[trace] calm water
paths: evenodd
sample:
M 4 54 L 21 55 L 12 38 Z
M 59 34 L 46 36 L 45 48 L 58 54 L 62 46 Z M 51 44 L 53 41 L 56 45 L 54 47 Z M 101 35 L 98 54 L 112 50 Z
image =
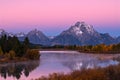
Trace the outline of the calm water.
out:
M 94 56 L 90 54 L 86 54 L 80 53 L 73 51 L 41 51 L 41 56 L 40 60 L 36 61 L 21 62 L 17 63 L 1 64 L 0 65 L 0 80 L 29 80 L 33 79 L 38 78 L 41 76 L 47 76 L 52 73 L 59 73 L 57 72 L 62 73 L 68 73 L 74 70 L 88 69 L 90 68 L 101 67 L 105 67 L 111 65 L 115 65 L 119 63 L 116 61 L 115 61 L 108 59 L 101 60 L 96 56 Z

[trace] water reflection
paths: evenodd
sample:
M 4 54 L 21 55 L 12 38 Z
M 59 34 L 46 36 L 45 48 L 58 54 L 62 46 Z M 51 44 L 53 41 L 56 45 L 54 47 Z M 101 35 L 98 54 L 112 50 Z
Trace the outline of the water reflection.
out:
M 49 60 L 49 63 L 52 63 L 52 65 L 55 65 L 59 63 L 59 65 L 60 65 L 69 69 L 71 70 L 69 71 L 79 70 L 93 68 L 102 67 L 106 67 L 110 65 L 116 65 L 120 62 L 116 61 L 115 61 L 111 59 L 100 60 L 98 57 L 88 54 L 78 54 L 73 52 L 72 54 L 67 53 L 69 54 L 59 53 L 55 52 L 57 53 L 51 53 L 53 54 L 48 53 L 42 54 L 41 58 L 45 60 L 41 62 L 43 63 L 47 63 Z
M 63 65 L 67 67 L 72 71 L 77 70 L 89 69 L 101 67 L 106 67 L 110 65 L 115 65 L 119 64 L 119 62 L 111 60 L 96 60 L 98 59 L 94 60 L 95 59 L 91 60 L 87 60 L 75 61 L 66 62 L 62 62 Z
M 30 72 L 37 68 L 39 65 L 39 60 L 37 61 L 32 61 L 26 62 L 12 63 L 4 64 L 0 64 L 0 74 L 2 78 L 3 76 L 5 80 L 7 77 L 15 77 L 16 79 L 20 79 L 21 75 L 23 75 L 27 77 L 29 76 Z
M 94 56 L 89 54 L 79 53 L 78 55 L 78 52 L 74 52 L 68 51 L 64 52 L 64 51 L 61 52 L 57 51 L 51 52 L 49 51 L 47 52 L 44 51 L 42 52 L 41 53 L 40 61 L 33 61 L 17 63 L 2 64 L 2 66 L 0 63 L 0 80 L 5 80 L 3 79 L 10 80 L 14 80 L 18 79 L 23 80 L 29 80 L 38 78 L 42 76 L 48 76 L 49 74 L 56 73 L 65 73 L 65 74 L 75 70 L 79 70 L 92 68 L 101 67 L 105 67 L 111 65 L 115 65 L 119 63 L 119 62 L 111 60 L 113 59 L 108 59 L 102 60 L 97 57 L 94 54 Z M 106 56 L 105 54 L 104 56 Z M 109 56 L 108 54 L 107 56 Z M 40 66 L 39 64 L 40 62 Z M 14 79 L 15 78 L 17 79 Z

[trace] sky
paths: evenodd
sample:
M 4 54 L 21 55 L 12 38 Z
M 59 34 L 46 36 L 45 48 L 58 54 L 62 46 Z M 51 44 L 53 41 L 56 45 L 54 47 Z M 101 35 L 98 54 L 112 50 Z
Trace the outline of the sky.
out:
M 4 29 L 7 31 L 15 33 L 20 32 L 24 32 L 26 33 L 31 30 L 36 28 L 36 29 L 40 30 L 48 36 L 53 36 L 57 35 L 62 32 L 62 31 L 67 29 L 78 21 L 83 21 L 87 23 L 88 24 L 93 25 L 93 26 L 98 32 L 105 33 L 110 33 L 110 35 L 115 36 L 120 36 L 120 0 L 0 0 L 0 28 Z

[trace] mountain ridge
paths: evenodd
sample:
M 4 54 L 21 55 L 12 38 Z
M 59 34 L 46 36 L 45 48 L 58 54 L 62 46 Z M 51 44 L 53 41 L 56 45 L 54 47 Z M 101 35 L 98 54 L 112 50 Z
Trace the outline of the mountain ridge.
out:
M 114 38 L 107 33 L 100 33 L 95 30 L 92 25 L 87 24 L 84 22 L 77 22 L 68 29 L 62 32 L 58 35 L 54 37 L 47 37 L 42 31 L 35 29 L 30 31 L 26 34 L 22 32 L 17 33 L 15 34 L 6 32 L 4 29 L 0 29 L 0 38 L 3 35 L 11 36 L 11 37 L 15 36 L 18 37 L 19 40 L 22 41 L 26 38 L 24 37 L 28 37 L 28 39 L 29 39 L 31 43 L 35 44 L 48 45 L 89 45 L 104 44 L 108 44 L 106 45 L 118 43 L 120 42 L 120 36 L 116 38 Z
M 75 44 L 85 45 L 89 45 L 104 44 L 113 44 L 115 42 L 114 38 L 113 38 L 108 34 L 103 34 L 96 31 L 93 27 L 94 26 L 89 25 L 84 22 L 77 22 L 76 24 L 72 26 L 68 29 L 64 31 L 59 35 L 55 37 L 52 41 L 53 45 L 54 43 L 59 44 L 67 43 L 68 45 L 72 45 L 74 44 L 71 44 L 75 42 L 71 40 L 73 39 L 70 37 L 72 37 L 76 38 L 78 42 Z M 65 37 L 66 36 L 67 38 L 67 40 L 68 38 L 70 43 L 67 42 L 68 40 L 67 41 Z M 70 35 L 68 36 L 65 35 Z

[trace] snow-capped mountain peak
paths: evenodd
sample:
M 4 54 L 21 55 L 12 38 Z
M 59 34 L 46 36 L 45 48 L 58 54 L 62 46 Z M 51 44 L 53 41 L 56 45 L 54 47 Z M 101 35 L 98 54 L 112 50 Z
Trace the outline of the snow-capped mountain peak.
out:
M 29 33 L 33 34 L 38 35 L 41 33 L 42 33 L 42 32 L 36 29 L 34 29 L 29 32 Z
M 66 31 L 64 32 L 68 32 L 70 34 L 75 34 L 76 36 L 80 36 L 84 34 L 88 34 L 93 35 L 95 32 L 96 34 L 96 32 L 93 27 L 94 26 L 89 25 L 84 22 L 77 22 L 76 24 L 71 27 Z
M 31 43 L 38 44 L 47 44 L 49 40 L 49 38 L 45 35 L 43 35 L 45 34 L 40 31 L 36 29 L 35 29 L 33 30 L 32 30 L 29 32 L 28 33 L 26 36 L 28 37 Z
M 34 29 L 32 30 L 29 32 L 28 32 L 27 36 L 32 35 L 40 37 L 38 38 L 44 37 L 45 37 L 45 36 L 42 31 L 36 30 L 38 29 Z
M 81 35 L 83 33 L 79 27 L 73 27 L 73 33 L 74 31 L 76 35 Z
M 80 21 L 76 22 L 74 26 L 80 27 L 80 26 L 85 24 L 85 22 L 78 22 Z
M 18 37 L 24 37 L 26 35 L 22 32 L 18 33 L 15 35 Z
M 5 31 L 6 30 L 0 29 L 0 34 L 4 33 Z
M 52 41 L 53 44 L 57 44 L 70 45 L 94 45 L 103 43 L 108 44 L 110 44 L 114 42 L 114 40 L 110 35 L 106 34 L 102 34 L 98 32 L 95 30 L 94 29 L 91 25 L 87 24 L 84 22 L 78 22 L 72 26 L 67 30 L 63 31 L 60 35 L 56 36 Z
M 87 24 L 84 22 L 78 22 L 73 26 L 79 28 L 80 28 L 80 30 L 84 32 L 93 33 L 94 31 L 93 27 L 91 25 Z
M 8 36 L 12 37 L 15 36 L 13 33 L 8 33 Z
M 4 35 L 8 35 L 7 36 L 9 35 L 4 29 L 0 29 L 0 37 Z

